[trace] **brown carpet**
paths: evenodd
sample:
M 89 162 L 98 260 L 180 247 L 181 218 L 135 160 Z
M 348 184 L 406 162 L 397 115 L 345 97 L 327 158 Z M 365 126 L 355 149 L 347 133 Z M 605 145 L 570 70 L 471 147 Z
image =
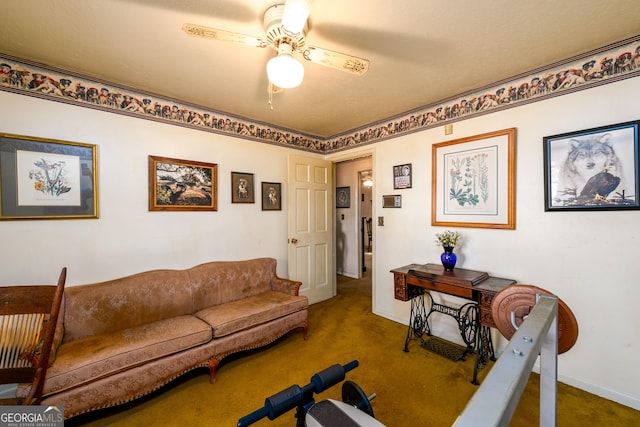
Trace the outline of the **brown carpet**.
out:
M 371 288 L 368 274 L 361 281 L 338 276 L 338 295 L 333 299 L 311 306 L 309 312 L 309 340 L 303 341 L 301 332 L 292 332 L 268 347 L 227 358 L 221 364 L 215 385 L 209 384 L 207 369 L 191 372 L 151 395 L 122 406 L 79 416 L 67 421 L 66 426 L 86 425 L 93 426 L 235 426 L 239 418 L 263 406 L 265 398 L 293 384 L 306 385 L 313 374 L 337 363 L 344 364 L 356 359 L 361 365 L 347 374 L 347 379 L 356 382 L 367 395 L 378 394 L 372 403 L 376 419 L 388 426 L 451 426 L 477 388 L 470 382 L 474 365 L 474 356 L 455 362 L 421 348 L 418 342 L 411 342 L 409 353 L 402 352 L 407 326 L 371 314 Z M 640 425 L 640 412 L 559 383 L 558 410 L 558 426 L 592 426 L 623 427 Z M 513 420 L 511 426 L 539 426 L 539 377 L 533 373 Z M 295 426 L 294 409 L 273 421 L 263 419 L 254 426 Z M 341 400 L 341 383 L 316 396 L 316 400 L 330 398 Z M 492 364 L 480 372 L 480 382 Z

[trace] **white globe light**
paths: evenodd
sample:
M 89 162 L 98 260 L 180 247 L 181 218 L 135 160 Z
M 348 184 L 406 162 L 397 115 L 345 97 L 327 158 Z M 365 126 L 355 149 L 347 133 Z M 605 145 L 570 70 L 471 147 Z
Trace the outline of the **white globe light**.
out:
M 285 53 L 281 53 L 267 62 L 267 74 L 270 81 L 276 86 L 283 88 L 293 88 L 299 86 L 302 82 L 304 75 L 304 69 L 303 65 L 289 54 Z

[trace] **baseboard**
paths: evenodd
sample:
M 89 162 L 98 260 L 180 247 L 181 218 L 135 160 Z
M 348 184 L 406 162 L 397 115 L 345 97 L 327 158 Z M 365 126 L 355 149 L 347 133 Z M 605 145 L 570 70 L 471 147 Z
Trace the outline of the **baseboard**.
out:
M 375 308 L 373 310 L 373 314 L 374 314 L 387 319 L 404 325 L 408 325 L 408 318 L 399 317 L 387 314 L 388 313 L 381 312 Z
M 629 395 L 604 387 L 585 382 L 569 376 L 562 375 L 558 375 L 558 382 L 572 386 L 584 391 L 631 408 L 636 410 L 640 410 L 640 398 Z M 532 370 L 539 374 L 540 367 L 538 361 Z
M 640 410 L 640 397 L 618 392 L 605 387 L 596 385 L 565 375 L 558 375 L 558 381 L 603 398 L 607 399 L 636 410 Z M 375 314 L 396 322 L 407 325 L 408 319 L 395 316 L 375 310 L 374 313 Z M 539 360 L 534 367 L 533 371 L 540 374 Z M 448 339 L 453 337 L 442 336 L 442 338 Z M 501 354 L 497 354 L 498 358 Z
M 359 279 L 359 277 L 357 275 L 357 273 L 352 273 L 340 270 L 337 270 L 336 273 L 338 275 L 355 279 Z

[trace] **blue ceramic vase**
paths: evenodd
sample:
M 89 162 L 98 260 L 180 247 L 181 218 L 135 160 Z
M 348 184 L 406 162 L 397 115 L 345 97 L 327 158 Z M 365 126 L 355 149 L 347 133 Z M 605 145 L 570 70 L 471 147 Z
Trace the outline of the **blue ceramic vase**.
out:
M 445 271 L 453 271 L 456 264 L 457 258 L 456 254 L 453 253 L 454 247 L 450 247 L 446 246 L 448 247 L 443 247 L 444 251 L 441 255 L 441 261 Z

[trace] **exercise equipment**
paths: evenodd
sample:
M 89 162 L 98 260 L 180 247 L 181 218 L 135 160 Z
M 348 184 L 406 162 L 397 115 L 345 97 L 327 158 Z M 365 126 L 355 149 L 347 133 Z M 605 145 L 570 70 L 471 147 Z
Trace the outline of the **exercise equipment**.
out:
M 498 292 L 493 299 L 491 308 L 494 321 L 501 334 L 509 340 L 528 315 L 537 301 L 540 295 L 554 295 L 550 292 L 536 286 L 521 284 L 517 284 L 505 288 Z M 558 298 L 558 354 L 562 354 L 572 348 L 578 337 L 578 323 L 572 311 L 562 300 Z
M 376 427 L 384 425 L 375 420 L 370 402 L 376 395 L 366 396 L 360 387 L 352 381 L 344 382 L 342 389 L 342 402 L 329 399 L 315 404 L 314 395 L 322 392 L 344 380 L 346 373 L 356 368 L 360 364 L 356 359 L 344 365 L 335 364 L 315 374 L 311 378 L 310 383 L 302 387 L 298 385 L 293 385 L 265 399 L 263 407 L 241 418 L 238 422 L 237 427 L 246 427 L 266 417 L 271 421 L 296 407 L 297 427 L 341 425 L 345 426 L 356 425 Z
M 373 409 L 370 403 L 371 400 L 376 397 L 375 393 L 370 396 L 366 396 L 362 389 L 355 383 L 351 381 L 344 381 L 342 388 L 342 401 L 347 404 L 360 410 L 372 417 L 374 417 Z

